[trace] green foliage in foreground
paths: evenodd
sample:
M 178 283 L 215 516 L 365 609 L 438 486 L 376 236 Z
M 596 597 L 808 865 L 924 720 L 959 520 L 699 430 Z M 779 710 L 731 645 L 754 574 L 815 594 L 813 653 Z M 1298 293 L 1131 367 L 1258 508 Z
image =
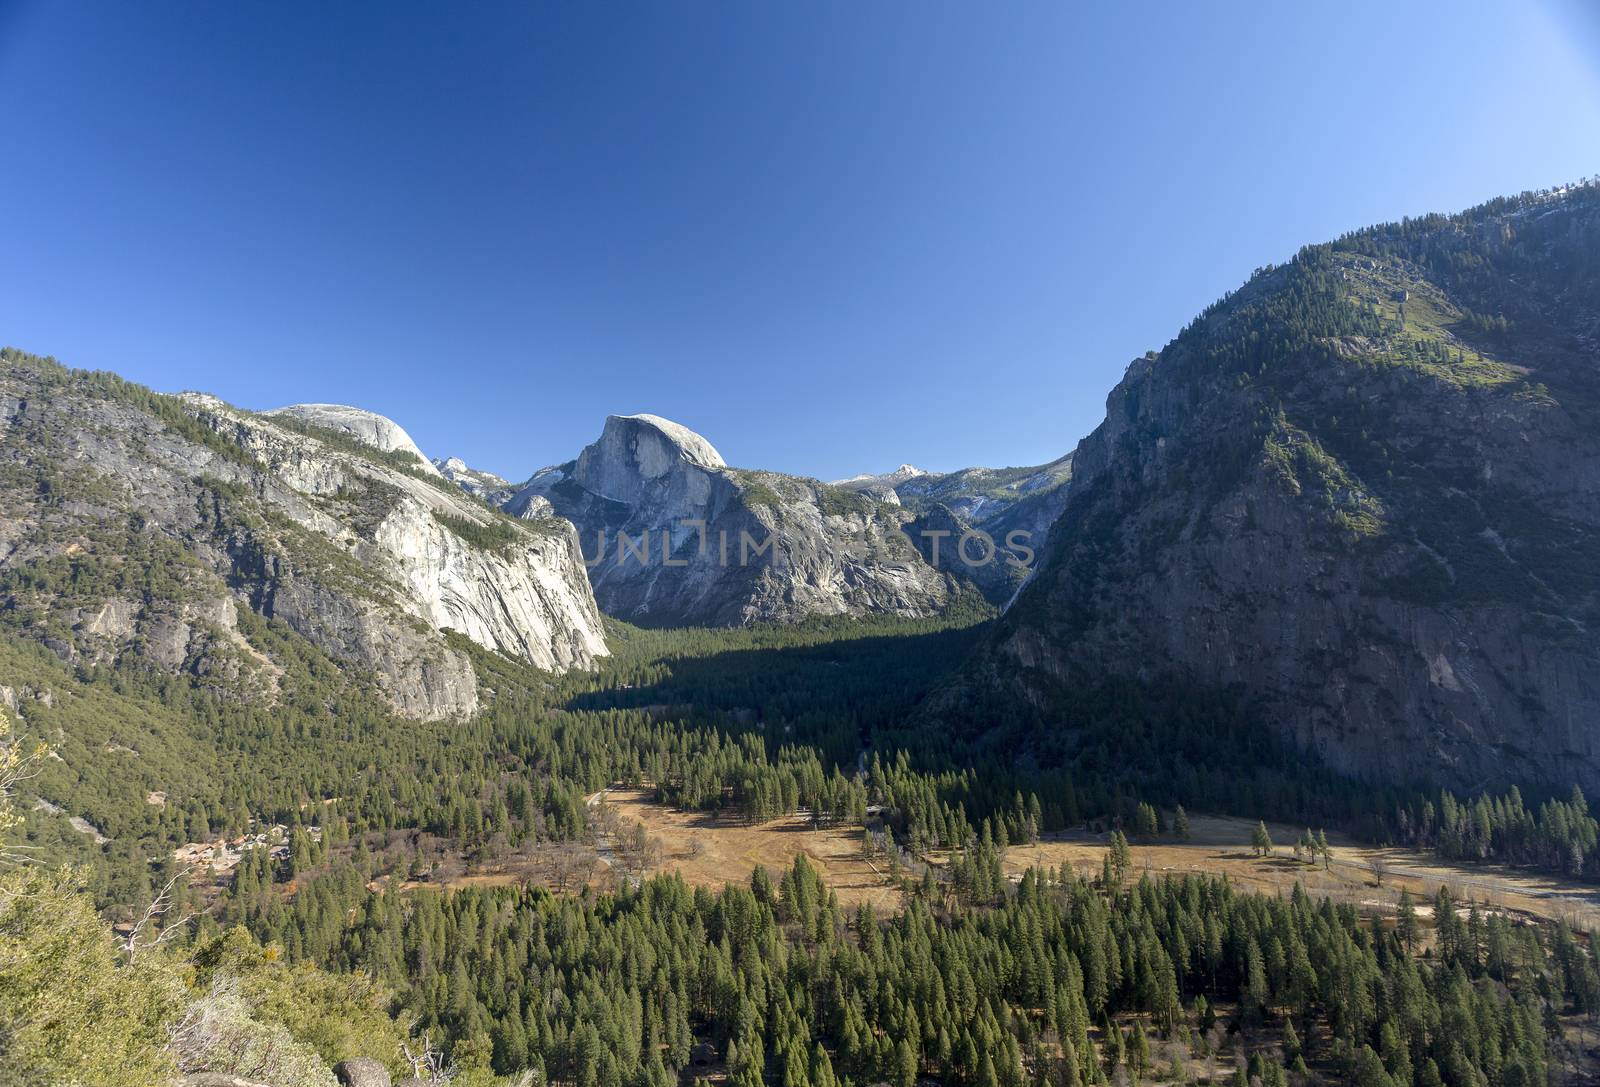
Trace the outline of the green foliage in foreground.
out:
M 408 1035 L 388 1013 L 385 993 L 366 976 L 335 977 L 307 964 L 288 966 L 276 949 L 262 948 L 243 930 L 205 936 L 186 960 L 162 945 L 185 931 L 187 920 L 168 913 L 183 901 L 162 890 L 126 933 L 115 933 L 97 913 L 71 869 L 49 870 L 20 864 L 10 843 L 0 848 L 0 1056 L 0 1084 L 114 1087 L 171 1084 L 180 1073 L 212 1072 L 285 1087 L 332 1087 L 331 1062 L 362 1055 L 395 1065 Z M 16 829 L 15 789 L 47 756 L 47 749 L 13 736 L 7 712 L 0 710 L 0 834 Z
M 167 1084 L 181 1073 L 206 1071 L 230 1074 L 280 1087 L 333 1087 L 331 1065 L 352 1056 L 371 1056 L 399 1070 L 407 1033 L 389 1013 L 387 996 L 369 979 L 359 975 L 331 975 L 308 964 L 290 965 L 277 950 L 263 947 L 240 929 L 202 939 L 187 957 L 149 946 L 132 953 L 110 930 L 70 874 L 22 868 L 0 878 L 0 1083 L 100 1087 Z
M 165 1025 L 181 1016 L 184 988 L 174 969 L 151 957 L 123 967 L 111 933 L 86 896 L 76 894 L 66 880 L 44 872 L 26 871 L 0 879 L 0 1027 L 8 1083 L 74 1083 L 112 1087 L 132 1083 L 160 1083 L 175 1073 L 175 1061 L 166 1048 Z

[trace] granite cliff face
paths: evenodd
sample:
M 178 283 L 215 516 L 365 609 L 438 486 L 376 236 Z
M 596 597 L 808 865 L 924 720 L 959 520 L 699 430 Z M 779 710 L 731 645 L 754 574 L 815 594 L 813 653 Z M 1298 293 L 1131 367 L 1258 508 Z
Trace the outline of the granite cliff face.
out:
M 324 404 L 295 404 L 262 413 L 269 417 L 294 420 L 308 425 L 341 432 L 360 442 L 381 452 L 405 454 L 417 462 L 416 467 L 427 473 L 437 474 L 439 470 L 421 451 L 406 431 L 392 420 L 372 412 L 346 405 Z
M 1464 789 L 1518 783 L 1600 790 L 1600 261 L 1600 193 L 1588 190 L 1498 202 L 1462 215 L 1404 222 L 1303 251 L 1290 265 L 1264 272 L 1198 319 L 1163 351 L 1136 361 L 1108 400 L 1105 422 L 1077 448 L 1071 490 L 1042 569 L 1003 619 L 976 669 L 988 686 L 1023 698 L 1046 728 L 1057 692 L 1100 675 L 1242 692 L 1254 710 L 1339 770 L 1386 781 L 1433 780 Z
M 419 718 L 471 713 L 479 697 L 473 666 L 440 632 L 449 628 L 485 646 L 548 669 L 585 668 L 607 650 L 572 526 L 554 519 L 518 523 L 463 495 L 423 462 L 400 427 L 352 408 L 256 415 L 199 394 L 165 398 L 107 375 L 85 375 L 10 352 L 0 373 L 0 574 L 6 620 L 65 658 L 91 663 L 132 654 L 152 667 L 210 677 L 222 691 L 271 696 L 276 664 L 243 624 L 240 608 L 281 623 L 335 658 L 368 673 L 398 713 Z
M 729 468 L 709 441 L 676 423 L 652 415 L 610 416 L 599 439 L 572 462 L 539 471 L 505 507 L 519 517 L 541 509 L 543 501 L 577 526 L 595 595 L 604 611 L 630 621 L 652 625 L 734 625 L 766 620 L 791 621 L 811 616 L 880 613 L 925 617 L 942 611 L 958 591 L 950 579 L 927 565 L 903 533 L 912 515 L 846 489 L 787 475 Z

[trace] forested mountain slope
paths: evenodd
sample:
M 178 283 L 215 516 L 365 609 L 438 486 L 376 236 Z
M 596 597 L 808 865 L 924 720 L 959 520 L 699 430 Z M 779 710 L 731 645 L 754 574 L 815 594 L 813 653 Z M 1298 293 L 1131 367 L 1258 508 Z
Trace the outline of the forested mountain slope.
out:
M 1600 191 L 1593 187 L 1496 201 L 1460 215 L 1406 220 L 1305 249 L 1288 265 L 1262 271 L 1191 324 L 1165 349 L 1134 362 L 1108 400 L 1106 420 L 1076 450 L 1072 490 L 1045 566 L 1002 621 L 976 671 L 1012 714 L 1068 745 L 1076 723 L 1060 710 L 1064 694 L 1112 675 L 1162 687 L 1231 691 L 1290 738 L 1345 772 L 1394 781 L 1428 778 L 1465 789 L 1509 783 L 1600 789 L 1600 288 Z

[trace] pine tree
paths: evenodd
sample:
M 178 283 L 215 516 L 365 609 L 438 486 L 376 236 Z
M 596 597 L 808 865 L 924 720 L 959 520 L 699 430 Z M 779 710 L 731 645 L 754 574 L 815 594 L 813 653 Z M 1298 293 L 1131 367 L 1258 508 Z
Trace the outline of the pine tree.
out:
M 1128 1052 L 1129 1063 L 1134 1073 L 1136 1081 L 1143 1076 L 1149 1067 L 1150 1059 L 1150 1051 L 1148 1041 L 1142 1022 L 1137 1022 L 1134 1026 Z
M 1408 952 L 1414 951 L 1418 936 L 1418 924 L 1412 898 L 1408 889 L 1402 889 L 1398 907 L 1397 936 Z
M 815 1044 L 812 1052 L 809 1070 L 809 1076 L 811 1087 L 838 1087 L 838 1081 L 834 1073 L 833 1066 L 825 1049 L 820 1041 Z
M 1136 809 L 1135 818 L 1135 832 L 1138 837 L 1147 841 L 1156 838 L 1159 832 L 1159 817 L 1154 807 L 1147 803 L 1141 802 Z
M 1302 1056 L 1300 1039 L 1294 1025 L 1293 1017 L 1286 1017 L 1282 1042 L 1284 1058 L 1289 1065 L 1293 1066 Z
M 895 1077 L 893 1081 L 899 1087 L 915 1087 L 918 1070 L 918 1059 L 916 1051 L 909 1039 L 902 1037 L 895 1045 L 894 1073 Z
M 1113 881 L 1118 885 L 1125 880 L 1132 867 L 1132 856 L 1128 841 L 1120 829 L 1112 832 L 1107 856 Z

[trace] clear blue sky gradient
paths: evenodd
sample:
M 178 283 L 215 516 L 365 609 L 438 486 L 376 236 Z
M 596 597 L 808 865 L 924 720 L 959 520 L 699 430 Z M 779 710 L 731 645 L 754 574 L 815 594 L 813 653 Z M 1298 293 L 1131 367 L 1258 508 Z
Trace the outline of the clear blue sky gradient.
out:
M 1525 3 L 1157 5 L 665 2 L 631 4 L 0 3 L 0 341 L 170 390 L 201 388 L 253 409 L 306 400 L 349 402 L 394 416 L 433 455 L 453 454 L 515 478 L 576 454 L 610 413 L 658 412 L 703 432 L 731 462 L 831 478 L 912 461 L 930 468 L 1045 462 L 1095 426 L 1125 365 L 1261 266 L 1350 229 L 1600 172 L 1600 43 L 1591 9 Z

